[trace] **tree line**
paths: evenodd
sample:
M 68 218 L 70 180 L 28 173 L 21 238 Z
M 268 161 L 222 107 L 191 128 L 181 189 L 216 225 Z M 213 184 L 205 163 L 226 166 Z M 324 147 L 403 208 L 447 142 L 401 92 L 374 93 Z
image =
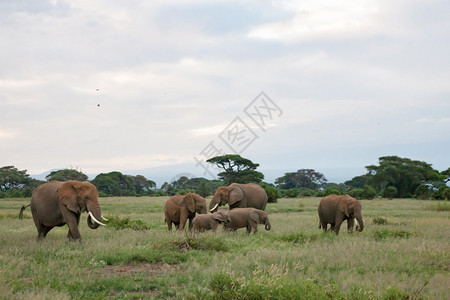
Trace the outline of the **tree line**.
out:
M 188 192 L 194 192 L 206 197 L 213 194 L 217 187 L 223 185 L 228 185 L 233 182 L 242 183 L 256 182 L 260 184 L 266 191 L 269 197 L 269 202 L 276 202 L 277 198 L 284 197 L 292 197 L 325 196 L 329 194 L 349 194 L 360 199 L 372 199 L 378 196 L 386 198 L 410 198 L 446 200 L 450 200 L 450 189 L 446 184 L 450 179 L 450 168 L 441 172 L 432 168 L 431 164 L 424 162 L 396 156 L 385 156 L 379 158 L 379 164 L 366 166 L 367 173 L 353 178 L 343 183 L 330 183 L 323 174 L 312 169 L 300 169 L 296 171 L 287 173 L 276 179 L 273 184 L 264 182 L 264 175 L 257 170 L 259 164 L 235 154 L 229 154 L 211 158 L 207 161 L 223 171 L 218 173 L 218 179 L 210 180 L 203 178 L 191 178 L 184 176 L 175 179 L 171 182 L 166 182 L 158 189 L 155 182 L 140 175 L 133 176 L 123 174 L 117 171 L 99 174 L 91 181 L 98 189 L 100 196 L 142 196 L 147 195 L 154 196 L 173 195 L 177 193 L 184 194 Z M 46 176 L 46 182 L 29 177 L 26 170 L 19 170 L 13 166 L 0 167 L 0 198 L 9 197 L 30 197 L 34 188 L 43 183 L 54 180 L 64 181 L 69 180 L 88 181 L 88 176 L 80 171 L 73 169 L 65 169 L 53 171 Z

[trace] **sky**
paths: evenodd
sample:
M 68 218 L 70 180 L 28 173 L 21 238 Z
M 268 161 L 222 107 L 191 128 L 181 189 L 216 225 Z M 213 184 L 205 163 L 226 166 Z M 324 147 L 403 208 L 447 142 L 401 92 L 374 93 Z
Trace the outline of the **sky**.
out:
M 212 1 L 208 0 L 188 1 L 30 1 L 0 0 L 0 167 L 12 165 L 31 174 L 39 174 L 53 169 L 75 168 L 91 176 L 103 172 L 118 171 L 158 177 L 157 170 L 165 170 L 166 174 L 185 172 L 195 176 L 214 177 L 217 173 L 205 160 L 219 154 L 236 153 L 257 163 L 269 183 L 285 173 L 307 168 L 322 172 L 329 181 L 341 182 L 365 173 L 365 166 L 377 164 L 380 156 L 394 155 L 427 162 L 441 172 L 450 166 L 450 3 L 446 1 L 379 1 L 371 0 L 349 1 Z

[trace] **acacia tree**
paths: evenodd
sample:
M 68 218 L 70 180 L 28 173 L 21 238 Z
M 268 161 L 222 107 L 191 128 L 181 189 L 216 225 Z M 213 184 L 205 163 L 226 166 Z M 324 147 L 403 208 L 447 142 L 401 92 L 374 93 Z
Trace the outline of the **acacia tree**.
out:
M 396 188 L 398 197 L 404 197 L 414 195 L 417 188 L 420 184 L 444 180 L 445 175 L 440 174 L 438 171 L 433 169 L 430 164 L 424 162 L 396 156 L 385 156 L 379 158 L 379 166 L 371 165 L 365 167 L 368 171 L 368 181 L 379 193 L 388 186 L 392 186 Z
M 305 188 L 312 189 L 316 189 L 327 182 L 327 180 L 323 174 L 312 169 L 301 169 L 297 171 L 285 173 L 285 175 L 276 179 L 275 182 L 278 188 L 282 189 Z
M 22 188 L 28 184 L 31 180 L 30 176 L 27 174 L 27 170 L 19 170 L 13 166 L 6 166 L 0 168 L 0 190 L 6 191 L 12 189 Z
M 257 183 L 261 182 L 265 176 L 260 172 L 256 171 L 259 164 L 255 163 L 248 159 L 244 158 L 239 155 L 235 154 L 225 154 L 227 155 L 218 156 L 208 159 L 207 162 L 214 164 L 219 168 L 225 170 L 217 175 L 227 185 L 234 183 L 248 183 L 252 182 Z
M 87 181 L 88 177 L 87 175 L 75 169 L 60 169 L 62 170 L 53 171 L 46 176 L 46 180 L 49 181 L 54 181 L 52 180 L 61 181 L 75 180 L 82 181 Z

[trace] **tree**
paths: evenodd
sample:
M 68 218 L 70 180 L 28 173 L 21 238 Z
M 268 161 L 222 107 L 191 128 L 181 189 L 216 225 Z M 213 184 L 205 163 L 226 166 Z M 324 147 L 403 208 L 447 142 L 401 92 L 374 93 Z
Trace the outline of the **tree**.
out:
M 276 179 L 275 183 L 279 189 L 291 189 L 296 188 L 300 189 L 301 188 L 316 189 L 327 182 L 327 180 L 323 174 L 312 169 L 301 169 L 296 172 L 291 172 L 285 173 L 285 175 Z
M 265 175 L 255 170 L 260 164 L 254 163 L 248 159 L 244 158 L 239 155 L 235 154 L 227 154 L 222 156 L 218 156 L 208 159 L 207 162 L 214 164 L 219 168 L 224 170 L 224 172 L 219 173 L 218 176 L 227 185 L 234 183 L 249 183 L 251 182 L 258 183 L 262 181 Z
M 443 175 L 443 182 L 446 183 L 450 181 L 450 167 L 446 170 L 441 172 L 441 175 Z
M 145 193 L 150 193 L 150 191 L 156 188 L 156 183 L 153 181 L 148 179 L 142 175 L 131 176 L 129 175 L 127 176 L 130 178 L 134 185 L 134 187 L 136 194 L 141 195 Z
M 368 179 L 369 184 L 375 188 L 379 193 L 388 186 L 392 186 L 396 188 L 398 193 L 398 197 L 409 197 L 415 194 L 415 189 L 421 184 L 436 181 L 441 181 L 444 179 L 442 174 L 432 168 L 430 164 L 421 161 L 413 160 L 406 158 L 401 158 L 397 156 L 387 156 L 379 158 L 379 166 L 372 165 L 366 166 Z
M 97 188 L 99 192 L 103 195 L 110 196 L 129 196 L 135 194 L 135 189 L 134 184 L 132 180 L 129 176 L 124 175 L 119 172 L 116 171 L 108 173 L 102 173 L 96 176 L 92 182 Z
M 398 192 L 396 188 L 393 186 L 389 186 L 385 188 L 382 193 L 382 197 L 390 199 L 392 199 L 396 196 Z
M 352 178 L 352 179 L 345 182 L 345 184 L 353 188 L 363 188 L 366 186 L 369 179 L 368 175 L 360 175 L 362 176 L 357 176 Z
M 53 171 L 49 174 L 46 176 L 46 180 L 49 181 L 54 181 L 52 180 L 61 181 L 75 180 L 82 181 L 86 181 L 88 180 L 88 176 L 83 173 L 82 172 L 75 169 L 60 169 L 62 170 Z
M 418 199 L 425 200 L 429 199 L 431 192 L 429 186 L 426 184 L 421 184 L 416 188 L 415 193 L 415 195 Z
M 19 170 L 13 166 L 7 166 L 0 168 L 0 190 L 5 191 L 13 189 L 20 189 L 24 187 L 31 182 L 31 177 L 27 174 L 27 170 Z

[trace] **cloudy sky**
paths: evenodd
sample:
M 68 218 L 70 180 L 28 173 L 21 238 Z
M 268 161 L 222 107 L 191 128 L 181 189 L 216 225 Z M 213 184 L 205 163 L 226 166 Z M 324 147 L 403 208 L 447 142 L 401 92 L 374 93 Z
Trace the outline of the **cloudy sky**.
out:
M 260 170 L 282 173 L 304 168 L 322 171 L 329 180 L 346 180 L 365 172 L 365 166 L 377 163 L 380 156 L 395 155 L 428 162 L 441 171 L 450 167 L 450 4 L 446 1 L 379 1 L 371 0 L 349 1 L 201 1 L 28 1 L 0 0 L 0 166 L 12 165 L 36 175 L 51 169 L 77 168 L 88 174 L 113 171 L 127 171 L 181 164 L 197 175 L 204 175 L 203 161 L 218 151 L 225 153 L 237 152 L 261 165 Z

